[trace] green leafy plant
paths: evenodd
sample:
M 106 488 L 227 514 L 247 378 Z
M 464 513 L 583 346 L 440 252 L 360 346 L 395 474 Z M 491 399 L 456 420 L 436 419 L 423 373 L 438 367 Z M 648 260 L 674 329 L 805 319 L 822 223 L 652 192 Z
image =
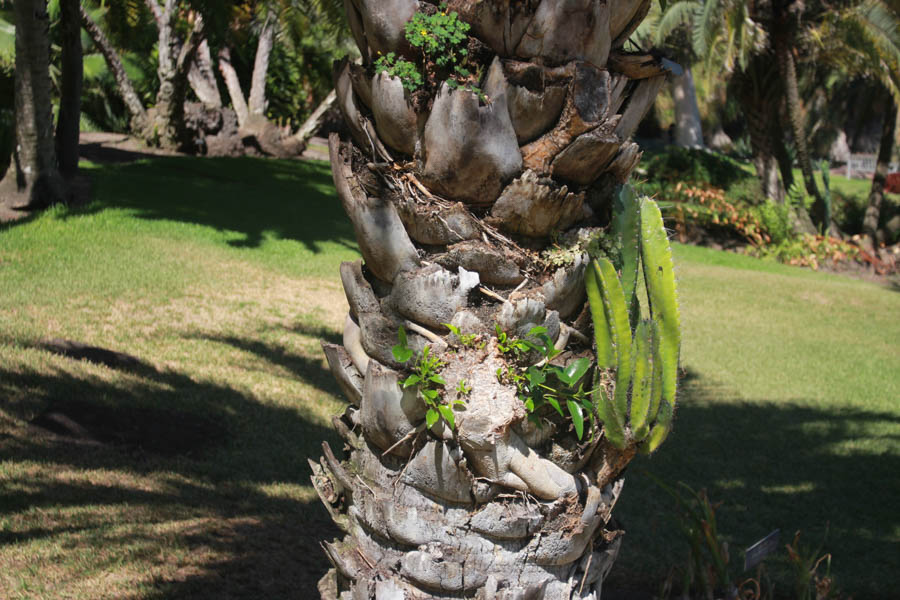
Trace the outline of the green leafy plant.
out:
M 666 197 L 671 204 L 666 215 L 672 218 L 679 235 L 685 235 L 689 224 L 706 228 L 717 228 L 731 230 L 754 246 L 765 245 L 771 241 L 770 232 L 760 215 L 761 206 L 753 206 L 743 202 L 732 201 L 721 188 L 699 187 L 679 183 L 667 190 Z
M 799 236 L 787 238 L 778 244 L 773 244 L 757 248 L 747 248 L 747 254 L 763 258 L 772 258 L 780 262 L 791 265 L 806 267 L 816 270 L 827 261 L 834 263 L 860 259 L 861 255 L 859 247 L 849 242 L 828 236 L 804 234 Z
M 476 347 L 479 335 L 474 333 L 466 334 L 462 334 L 459 328 L 449 323 L 443 323 L 443 325 L 449 329 L 452 334 L 456 336 L 462 346 L 467 347 Z
M 512 353 L 517 359 L 532 351 L 540 351 L 538 346 L 532 342 L 522 339 L 509 337 L 507 333 L 500 328 L 499 324 L 495 324 L 495 331 L 498 342 L 497 343 L 498 351 L 502 354 Z M 536 331 L 533 328 L 532 332 Z
M 497 379 L 515 384 L 533 422 L 540 423 L 535 417 L 543 407 L 549 405 L 563 417 L 569 417 L 580 441 L 588 430 L 592 440 L 601 428 L 608 441 L 621 450 L 635 446 L 648 453 L 656 450 L 671 429 L 674 413 L 680 340 L 680 326 L 671 253 L 659 209 L 652 200 L 636 197 L 632 189 L 626 186 L 618 198 L 611 242 L 587 245 L 589 251 L 599 253 L 602 247 L 610 251 L 592 260 L 587 270 L 585 282 L 594 329 L 597 360 L 592 385 L 586 386 L 584 379 L 594 365 L 588 358 L 580 358 L 563 367 L 549 363 L 559 354 L 543 327 L 533 328 L 525 339 L 511 338 L 496 325 L 498 352 L 520 359 L 536 352 L 544 358 L 536 364 L 517 369 L 509 366 L 498 369 Z M 650 319 L 640 320 L 641 310 L 637 295 L 640 264 L 643 268 Z
M 837 596 L 831 571 L 831 553 L 820 555 L 824 541 L 815 548 L 805 547 L 800 544 L 800 531 L 797 531 L 792 542 L 786 545 L 789 560 L 794 576 L 794 593 L 796 600 L 822 600 Z M 824 565 L 824 573 L 819 573 L 820 567 Z
M 453 412 L 453 406 L 464 405 L 464 401 L 458 398 L 449 403 L 444 402 L 441 396 L 441 391 L 447 382 L 440 376 L 439 372 L 446 364 L 436 356 L 432 354 L 429 346 L 425 346 L 421 355 L 417 359 L 412 368 L 413 373 L 400 383 L 404 389 L 417 385 L 417 394 L 427 407 L 425 418 L 426 427 L 431 429 L 441 420 L 445 421 L 451 429 L 455 429 L 455 416 Z M 392 354 L 398 362 L 405 363 L 412 359 L 414 352 L 407 344 L 407 336 L 404 328 L 401 324 L 398 333 L 398 344 L 392 347 Z
M 470 25 L 459 19 L 456 11 L 448 13 L 446 3 L 442 3 L 436 13 L 430 15 L 423 12 L 416 12 L 405 26 L 405 37 L 412 46 L 420 49 L 426 58 L 432 60 L 439 66 L 452 68 L 461 64 L 468 52 L 465 46 Z
M 423 85 L 424 81 L 423 77 L 415 63 L 402 58 L 398 58 L 394 52 L 390 52 L 385 55 L 379 56 L 375 62 L 375 69 L 377 73 L 385 72 L 392 77 L 398 77 L 401 81 L 404 88 L 411 92 L 415 91 Z
M 400 363 L 406 363 L 412 358 L 414 351 L 408 347 L 408 340 L 405 328 L 401 325 L 398 331 L 398 343 L 392 347 L 392 354 L 395 360 Z
M 430 14 L 420 11 L 415 13 L 405 26 L 404 31 L 405 38 L 413 48 L 418 49 L 420 54 L 417 63 L 399 56 L 392 52 L 378 57 L 375 62 L 375 73 L 387 72 L 390 76 L 399 78 L 406 90 L 413 92 L 424 87 L 437 89 L 443 81 L 452 89 L 465 89 L 478 95 L 481 100 L 486 102 L 487 98 L 477 84 L 480 79 L 480 69 L 471 70 L 467 45 L 469 24 L 461 20 L 456 12 L 447 12 L 447 4 L 442 2 L 437 12 Z
M 699 186 L 711 186 L 721 188 L 728 188 L 737 181 L 754 178 L 752 173 L 745 171 L 737 161 L 722 154 L 705 150 L 691 149 L 669 146 L 657 153 L 647 152 L 639 168 L 638 173 L 647 177 L 648 183 L 668 185 L 678 182 Z
M 594 406 L 608 441 L 621 450 L 634 446 L 647 453 L 653 452 L 664 441 L 672 427 L 676 400 L 677 372 L 680 348 L 680 320 L 671 252 L 659 208 L 651 199 L 636 197 L 631 187 L 625 187 L 620 195 L 618 218 L 613 221 L 614 232 L 621 246 L 617 266 L 604 256 L 593 259 L 587 271 L 585 283 L 594 330 L 598 370 L 594 377 Z M 642 320 L 636 282 L 642 266 L 650 318 Z
M 728 545 L 719 533 L 716 518 L 716 509 L 718 505 L 711 504 L 705 488 L 697 492 L 683 482 L 678 482 L 678 489 L 673 488 L 651 474 L 647 473 L 654 482 L 675 500 L 678 509 L 681 531 L 689 546 L 689 558 L 682 572 L 682 587 L 685 597 L 692 591 L 709 598 L 718 597 L 715 592 L 724 591 L 729 598 L 738 597 L 737 590 L 729 571 L 729 557 Z
M 548 362 L 559 354 L 544 327 L 534 327 L 529 332 L 527 338 L 508 340 L 511 351 L 523 354 L 533 352 L 540 354 L 543 358 L 539 363 L 520 370 L 507 370 L 506 377 L 517 386 L 519 396 L 530 415 L 529 419 L 540 427 L 540 421 L 537 417 L 542 407 L 549 405 L 563 418 L 570 418 L 579 441 L 583 438 L 587 425 L 593 435 L 593 429 L 590 425 L 595 422 L 593 401 L 590 396 L 593 391 L 584 389 L 584 377 L 593 364 L 588 358 L 579 358 L 564 366 L 553 365 Z M 498 349 L 500 344 L 498 334 Z
M 794 233 L 790 218 L 790 207 L 784 204 L 778 204 L 770 199 L 766 199 L 765 201 L 752 209 L 761 227 L 768 235 L 769 239 L 767 245 L 773 244 L 778 245 L 788 240 L 794 236 Z

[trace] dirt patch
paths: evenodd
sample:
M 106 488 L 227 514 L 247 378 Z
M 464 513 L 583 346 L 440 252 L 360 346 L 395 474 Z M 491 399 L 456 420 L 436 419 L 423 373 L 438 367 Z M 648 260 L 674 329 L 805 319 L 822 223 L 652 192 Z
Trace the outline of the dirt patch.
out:
M 96 445 L 102 445 L 166 456 L 190 456 L 198 454 L 222 443 L 225 438 L 224 428 L 210 419 L 187 413 L 136 407 L 113 407 L 76 400 L 59 400 L 51 403 L 44 412 L 31 420 L 30 425 L 63 439 Z

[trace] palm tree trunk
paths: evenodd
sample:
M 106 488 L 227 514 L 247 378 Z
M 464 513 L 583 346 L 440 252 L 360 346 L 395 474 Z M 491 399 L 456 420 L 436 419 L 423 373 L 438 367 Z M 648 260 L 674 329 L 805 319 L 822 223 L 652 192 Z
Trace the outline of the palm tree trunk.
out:
M 189 83 L 188 78 L 190 67 L 202 42 L 206 37 L 203 33 L 203 21 L 199 15 L 195 16 L 194 26 L 184 43 L 179 45 L 175 30 L 175 20 L 177 16 L 177 0 L 167 0 L 162 8 L 155 0 L 146 0 L 146 4 L 151 8 L 158 26 L 158 67 L 157 72 L 160 84 L 153 113 L 152 123 L 145 133 L 145 138 L 163 147 L 176 149 L 185 147 L 190 145 L 184 117 L 184 104 Z
M 560 263 L 543 260 L 537 252 L 557 240 L 592 234 L 585 226 L 598 226 L 640 158 L 640 150 L 627 136 L 653 101 L 664 71 L 649 65 L 640 81 L 605 68 L 622 33 L 634 28 L 645 12 L 638 2 L 616 5 L 589 1 L 561 3 L 479 3 L 457 0 L 448 5 L 497 56 L 483 68 L 485 103 L 474 93 L 446 86 L 416 112 L 399 80 L 344 61 L 335 66 L 336 99 L 353 141 L 332 134 L 329 143 L 334 180 L 342 206 L 352 222 L 363 261 L 341 265 L 341 278 L 350 308 L 341 344 L 323 344 L 328 364 L 351 405 L 334 423 L 350 452 L 343 461 L 324 443 L 322 461 L 311 464 L 314 486 L 345 538 L 323 545 L 335 568 L 319 584 L 323 598 L 473 598 L 596 599 L 617 554 L 622 534 L 610 515 L 623 486 L 621 471 L 633 453 L 616 451 L 601 435 L 579 444 L 569 422 L 543 414 L 540 428 L 528 420 L 515 383 L 503 377 L 512 358 L 503 352 L 497 332 L 520 339 L 540 325 L 560 351 L 561 364 L 594 351 L 583 285 L 588 256 L 572 245 L 570 258 Z M 350 20 L 362 57 L 403 50 L 403 26 L 417 7 L 415 0 L 347 1 Z M 415 388 L 399 384 L 411 372 L 393 351 L 401 326 L 407 334 L 404 345 L 421 358 L 425 348 L 442 362 L 443 397 L 463 402 L 452 427 L 444 420 L 426 428 L 426 409 Z
M 251 116 L 264 116 L 267 103 L 265 89 L 269 61 L 274 44 L 277 22 L 274 16 L 270 14 L 266 19 L 260 32 L 251 80 L 248 108 Z
M 56 147 L 60 172 L 67 179 L 72 177 L 77 173 L 79 154 L 80 113 L 81 93 L 83 77 L 83 62 L 79 10 L 80 4 L 79 0 L 60 0 L 62 39 L 62 58 L 60 104 L 56 135 Z
M 83 6 L 79 2 L 79 14 L 82 26 L 101 53 L 116 83 L 117 89 L 130 115 L 130 127 L 132 132 L 142 133 L 147 126 L 148 118 L 146 110 L 125 70 L 116 50 L 99 27 L 91 18 Z
M 753 79 L 753 75 L 749 72 L 739 71 L 734 76 L 738 97 L 744 115 L 753 153 L 753 162 L 759 179 L 763 194 L 777 203 L 782 204 L 785 198 L 785 189 L 779 178 L 779 169 L 775 140 L 772 134 L 775 129 L 777 107 L 772 104 L 772 97 L 766 90 L 765 82 Z
M 869 251 L 876 249 L 881 241 L 878 226 L 881 210 L 884 198 L 884 189 L 894 143 L 894 136 L 897 117 L 897 106 L 890 93 L 886 93 L 888 108 L 885 113 L 876 167 L 873 178 L 863 223 L 863 231 Z
M 805 128 L 805 120 L 802 102 L 800 98 L 795 62 L 789 35 L 785 30 L 785 26 L 773 36 L 773 42 L 778 69 L 784 85 L 788 116 L 805 187 L 808 194 L 814 198 L 810 216 L 818 229 L 828 228 L 825 201 L 815 181 L 811 157 L 808 149 Z
M 322 125 L 329 110 L 336 104 L 337 98 L 336 92 L 333 89 L 319 104 L 310 116 L 304 122 L 297 131 L 291 136 L 292 142 L 296 144 L 298 148 L 305 149 L 309 141 Z
M 49 73 L 49 19 L 46 0 L 16 0 L 14 4 L 15 18 L 15 87 L 16 142 L 13 162 L 4 177 L 2 199 L 6 204 L 15 208 L 40 208 L 65 200 L 66 187 L 57 167 L 51 100 L 51 83 Z
M 197 51 L 188 71 L 188 80 L 190 85 L 197 97 L 204 106 L 210 109 L 218 109 L 222 107 L 222 102 L 215 76 L 208 41 L 204 38 L 199 45 Z
M 689 148 L 704 148 L 702 127 L 694 82 L 691 70 L 688 65 L 681 76 L 671 76 L 671 85 L 674 102 L 675 122 L 675 144 L 680 147 Z
M 223 46 L 218 53 L 218 65 L 230 97 L 233 109 L 234 109 L 238 119 L 239 127 L 244 128 L 248 122 L 249 116 L 249 110 L 241 88 L 239 79 L 230 59 L 230 51 L 227 47 Z

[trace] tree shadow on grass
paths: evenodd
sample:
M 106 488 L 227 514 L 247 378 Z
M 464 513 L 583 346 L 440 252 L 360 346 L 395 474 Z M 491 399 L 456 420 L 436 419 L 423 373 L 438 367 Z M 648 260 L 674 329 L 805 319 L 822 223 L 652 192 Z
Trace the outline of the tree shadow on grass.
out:
M 321 367 L 321 358 L 314 358 L 295 352 L 282 344 L 264 341 L 257 339 L 232 335 L 205 334 L 192 337 L 204 341 L 225 344 L 234 348 L 254 355 L 299 377 L 304 381 L 336 397 L 341 398 L 342 393 L 336 381 L 330 371 Z M 310 331 L 318 331 L 318 328 L 299 325 L 295 327 L 284 327 L 288 331 L 310 335 Z M 330 329 L 322 327 L 324 333 L 321 337 L 328 341 L 336 338 L 341 339 Z
M 800 529 L 802 543 L 815 549 L 829 531 L 822 552 L 832 552 L 832 569 L 839 587 L 855 597 L 873 598 L 894 596 L 891 574 L 900 571 L 900 556 L 897 552 L 900 517 L 896 509 L 900 488 L 900 418 L 897 414 L 821 405 L 805 398 L 790 402 L 742 401 L 723 385 L 691 372 L 682 382 L 675 430 L 656 455 L 632 462 L 617 513 L 628 533 L 619 562 L 613 570 L 611 586 L 627 589 L 639 581 L 645 594 L 632 597 L 649 597 L 672 566 L 685 564 L 687 545 L 680 533 L 674 501 L 650 480 L 648 472 L 670 484 L 681 480 L 696 490 L 707 488 L 711 502 L 722 502 L 716 513 L 720 531 L 729 541 L 733 577 L 741 576 L 743 550 L 776 528 L 781 528 L 781 547 L 769 561 L 775 574 L 785 578 L 787 561 L 784 547 Z M 782 580 L 783 594 L 791 585 Z
M 0 365 L 0 397 L 11 399 L 0 406 L 0 455 L 7 466 L 0 482 L 0 512 L 6 523 L 0 530 L 0 546 L 45 541 L 88 555 L 94 572 L 122 570 L 122 552 L 104 551 L 117 546 L 127 547 L 128 561 L 147 561 L 162 566 L 164 574 L 143 585 L 142 598 L 314 598 L 316 582 L 329 567 L 318 541 L 339 535 L 320 503 L 298 500 L 297 486 L 308 486 L 310 471 L 306 459 L 318 460 L 322 439 L 340 445 L 331 429 L 303 417 L 301 411 L 262 402 L 248 393 L 217 383 L 198 381 L 185 374 L 139 362 L 121 368 L 116 377 L 103 377 L 51 367 L 10 369 Z M 337 388 L 319 361 L 298 362 L 293 360 L 284 363 L 311 385 L 333 394 Z M 77 421 L 84 435 L 65 427 L 57 431 L 27 422 L 53 411 Z M 268 359 L 284 358 L 263 347 L 248 347 Z M 190 436 L 172 453 L 163 442 Z M 119 435 L 102 435 L 111 427 Z
M 284 328 L 288 331 L 321 340 L 328 343 L 335 344 L 343 344 L 343 334 L 332 328 L 322 325 L 300 322 Z
M 234 247 L 257 248 L 268 238 L 296 240 L 314 254 L 323 251 L 323 242 L 335 243 L 349 249 L 357 248 L 352 228 L 334 192 L 332 177 L 327 167 L 319 163 L 246 157 L 235 158 L 155 157 L 131 163 L 101 165 L 91 170 L 94 183 L 92 204 L 72 214 L 82 214 L 110 207 L 132 209 L 139 218 L 193 223 L 239 234 L 238 238 L 227 242 Z

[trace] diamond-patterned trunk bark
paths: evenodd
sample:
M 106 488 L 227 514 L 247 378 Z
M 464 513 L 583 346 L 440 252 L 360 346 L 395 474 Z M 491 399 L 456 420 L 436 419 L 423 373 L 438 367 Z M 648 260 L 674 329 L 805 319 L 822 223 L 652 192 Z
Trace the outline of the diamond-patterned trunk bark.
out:
M 578 443 L 569 421 L 544 414 L 541 428 L 532 425 L 515 386 L 498 377 L 510 358 L 498 351 L 497 327 L 512 337 L 525 337 L 534 326 L 544 326 L 562 354 L 554 360 L 562 363 L 593 354 L 583 279 L 588 257 L 580 250 L 563 262 L 540 253 L 556 240 L 577 238 L 608 222 L 614 195 L 641 158 L 638 146 L 629 139 L 666 77 L 658 59 L 623 52 L 622 45 L 647 12 L 650 0 L 451 1 L 446 9 L 472 25 L 469 47 L 483 62 L 485 103 L 471 92 L 443 85 L 429 102 L 412 102 L 399 80 L 371 68 L 377 53 L 411 54 L 402 30 L 413 13 L 438 10 L 435 4 L 410 0 L 345 0 L 349 21 L 364 63 L 339 62 L 335 68 L 336 91 L 352 140 L 330 139 L 332 170 L 342 204 L 352 222 L 364 261 L 341 265 L 341 277 L 350 307 L 342 345 L 323 344 L 331 369 L 351 404 L 335 425 L 347 443 L 347 457 L 341 461 L 326 444 L 321 462 L 313 464 L 313 483 L 345 538 L 323 545 L 335 568 L 319 583 L 323 598 L 524 598 L 547 599 L 597 598 L 622 540 L 610 515 L 624 483 L 619 474 L 632 455 L 618 452 L 600 436 Z M 409 347 L 420 354 L 426 345 L 447 364 L 441 372 L 445 400 L 463 399 L 453 430 L 443 422 L 428 430 L 424 424 L 426 408 L 413 387 L 400 386 L 410 369 L 391 355 L 401 326 L 407 331 Z M 449 330 L 447 322 L 478 341 L 468 346 Z

